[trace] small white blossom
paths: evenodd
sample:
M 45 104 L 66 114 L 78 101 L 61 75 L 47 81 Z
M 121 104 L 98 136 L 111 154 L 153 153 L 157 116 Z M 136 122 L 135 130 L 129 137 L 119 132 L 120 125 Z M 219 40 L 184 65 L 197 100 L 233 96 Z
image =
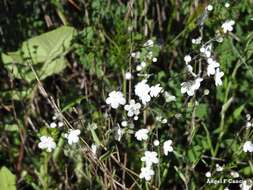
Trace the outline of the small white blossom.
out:
M 252 127 L 252 123 L 251 122 L 247 122 L 246 124 L 246 128 L 248 128 Z
M 224 73 L 221 71 L 220 70 L 218 67 L 215 71 L 215 85 L 218 86 L 222 85 L 222 81 L 221 78 L 223 77 Z
M 168 103 L 174 101 L 176 101 L 176 97 L 170 94 L 169 92 L 165 91 L 164 93 L 165 101 Z
M 221 65 L 218 63 L 218 62 L 211 58 L 208 58 L 207 61 L 208 65 L 207 70 L 207 74 L 208 76 L 216 74 L 215 73 L 215 69 Z
M 59 122 L 58 123 L 58 127 L 63 127 L 64 125 L 65 124 L 61 121 Z
M 154 45 L 154 41 L 151 39 L 150 39 L 144 43 L 144 47 L 151 46 L 151 47 Z
M 146 62 L 142 61 L 140 65 L 142 66 L 140 67 L 144 67 L 142 68 L 146 67 Z
M 190 55 L 186 55 L 184 58 L 185 63 L 188 64 L 190 62 L 191 62 L 192 59 Z
M 230 3 L 226 2 L 225 5 L 226 8 L 229 8 L 230 7 Z
M 81 132 L 79 129 L 75 130 L 74 129 L 70 129 L 68 133 L 68 134 L 63 135 L 66 136 L 64 137 L 68 139 L 68 144 L 71 145 L 75 143 L 79 142 L 79 136 Z
M 132 78 L 132 74 L 130 72 L 126 72 L 125 75 L 125 79 L 127 80 L 131 80 Z
M 243 146 L 243 150 L 244 152 L 248 152 L 252 153 L 253 151 L 253 145 L 251 141 L 246 141 Z
M 160 93 L 164 90 L 162 89 L 164 88 L 160 87 L 160 84 L 158 84 L 154 86 L 151 86 L 150 91 L 150 96 L 153 97 L 157 97 L 159 94 Z
M 127 112 L 128 110 L 128 117 L 133 117 L 131 116 L 138 115 L 140 112 L 141 104 L 139 103 L 135 103 L 135 100 L 131 99 L 133 100 L 130 100 L 129 104 L 125 105 L 124 108 Z
M 161 122 L 162 124 L 166 124 L 167 123 L 167 119 L 165 117 Z
M 212 11 L 213 10 L 213 6 L 212 5 L 208 5 L 207 8 L 208 11 Z
M 157 62 L 158 59 L 155 57 L 153 59 L 152 57 L 152 62 Z
M 253 183 L 251 179 L 247 179 L 249 180 L 243 180 L 243 181 L 240 185 L 241 190 L 251 190 L 253 185 Z
M 135 95 L 139 97 L 144 105 L 151 100 L 151 98 L 149 94 L 150 90 L 150 87 L 147 83 L 146 85 L 147 81 L 148 80 L 142 80 L 142 81 L 136 84 L 135 87 Z
M 106 99 L 106 103 L 112 105 L 110 106 L 114 109 L 116 109 L 120 106 L 118 105 L 124 105 L 126 102 L 125 98 L 124 98 L 122 93 L 119 91 L 113 91 L 109 93 L 109 97 Z
M 140 52 L 139 51 L 137 52 L 133 52 L 131 53 L 131 57 L 138 59 L 140 58 Z
M 231 171 L 230 174 L 233 178 L 238 178 L 239 177 L 239 173 L 235 171 Z
M 208 178 L 212 177 L 211 176 L 211 172 L 209 171 L 205 173 L 205 176 Z
M 216 164 L 216 171 L 219 172 L 223 171 L 223 167 L 218 164 Z
M 159 146 L 160 143 L 159 140 L 155 139 L 157 140 L 154 140 L 153 144 L 155 145 L 153 146 Z
M 122 121 L 121 124 L 122 127 L 126 127 L 128 123 L 126 122 L 128 121 Z
M 195 39 L 192 39 L 192 43 L 195 44 L 201 44 L 202 39 L 203 38 L 199 37 Z
M 199 89 L 201 81 L 203 81 L 203 79 L 201 78 L 195 78 L 197 79 L 186 82 L 181 83 L 181 92 L 182 94 L 187 93 L 189 97 L 190 96 L 193 96 L 195 91 L 198 89 Z
M 146 181 L 152 180 L 151 179 L 154 174 L 154 170 L 150 167 L 143 167 L 142 169 L 141 167 L 141 172 L 139 176 L 141 179 L 144 178 L 145 178 Z
M 57 143 L 55 143 L 53 138 L 51 137 L 46 136 L 42 136 L 41 138 L 40 136 L 40 143 L 38 145 L 39 148 L 42 149 L 46 149 L 47 152 L 51 152 L 54 148 L 55 150 L 56 144 Z
M 49 127 L 52 128 L 56 128 L 57 126 L 58 125 L 54 122 L 50 123 Z
M 204 92 L 205 97 L 206 96 L 209 95 L 210 92 L 209 89 L 205 89 Z
M 251 120 L 251 116 L 252 115 L 248 114 L 246 116 L 247 121 L 250 121 Z
M 140 71 L 144 68 L 140 65 L 137 65 L 136 70 L 138 71 Z
M 135 134 L 135 136 L 138 141 L 147 140 L 148 138 L 148 134 L 149 130 L 147 129 L 142 129 L 138 130 Z
M 202 46 L 200 49 L 200 51 L 206 58 L 207 56 L 207 58 L 211 56 L 212 46 L 212 44 L 210 44 L 206 46 Z
M 159 161 L 157 156 L 159 155 L 155 152 L 153 151 L 145 151 L 144 155 L 141 159 L 141 161 L 145 162 L 146 164 L 146 166 L 151 167 L 153 163 L 154 164 L 157 164 Z
M 172 140 L 168 140 L 164 142 L 163 145 L 163 150 L 165 155 L 167 156 L 169 152 L 172 152 L 173 150 L 172 144 Z
M 224 33 L 231 32 L 233 31 L 233 26 L 235 23 L 236 22 L 232 20 L 228 20 L 224 22 L 221 27 L 222 27 Z
M 136 121 L 140 118 L 138 116 L 134 116 L 134 120 Z

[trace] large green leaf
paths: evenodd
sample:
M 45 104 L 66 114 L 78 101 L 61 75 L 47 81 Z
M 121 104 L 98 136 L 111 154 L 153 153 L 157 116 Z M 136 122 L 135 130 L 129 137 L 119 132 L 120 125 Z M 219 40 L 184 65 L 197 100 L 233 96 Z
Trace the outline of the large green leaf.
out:
M 0 171 L 0 189 L 3 190 L 16 190 L 16 180 L 15 175 L 12 174 L 8 169 L 9 168 L 3 167 L 2 167 Z
M 16 78 L 23 79 L 30 82 L 36 79 L 35 75 L 31 68 L 31 64 L 41 80 L 47 77 L 60 72 L 66 67 L 66 63 L 65 54 L 69 51 L 71 46 L 71 42 L 73 38 L 77 31 L 72 27 L 64 26 L 54 30 L 32 38 L 27 40 L 23 42 L 21 47 L 18 51 L 14 52 L 9 52 L 6 54 L 2 53 L 2 59 L 6 69 Z

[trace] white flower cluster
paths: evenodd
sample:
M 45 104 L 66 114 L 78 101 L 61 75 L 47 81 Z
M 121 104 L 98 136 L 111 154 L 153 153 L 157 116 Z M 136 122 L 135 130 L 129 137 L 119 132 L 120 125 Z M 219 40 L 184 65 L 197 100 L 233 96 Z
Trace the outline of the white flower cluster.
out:
M 206 76 L 209 77 L 214 76 L 215 85 L 218 86 L 222 85 L 222 81 L 221 79 L 224 75 L 224 74 L 220 69 L 220 65 L 212 54 L 212 43 L 213 39 L 201 45 L 202 41 L 202 36 L 199 37 L 195 39 L 192 39 L 192 43 L 196 45 L 200 45 L 200 50 L 199 48 L 200 54 L 200 56 L 199 60 L 194 61 L 196 63 L 203 64 L 203 59 L 206 64 L 205 69 L 206 67 L 206 72 L 203 72 L 200 68 L 202 68 L 203 67 L 199 67 L 199 68 L 198 74 L 197 74 L 193 72 L 193 68 L 190 64 L 193 60 L 191 56 L 187 54 L 184 58 L 184 63 L 185 61 L 187 71 L 191 74 L 193 78 L 188 81 L 181 83 L 181 92 L 182 94 L 187 93 L 188 96 L 192 96 L 196 93 L 194 92 L 199 89 L 201 83 Z M 228 33 L 233 31 L 233 27 L 235 23 L 233 20 L 228 20 L 223 23 L 221 27 L 223 31 L 224 34 Z M 214 39 L 219 42 L 223 42 L 223 39 L 219 32 L 218 34 Z M 207 5 L 206 10 L 210 11 L 214 10 L 212 5 Z M 226 3 L 225 6 L 227 8 L 230 6 L 229 3 Z M 199 57 L 198 55 L 195 57 Z
M 151 151 L 145 151 L 144 155 L 145 156 L 141 157 L 141 161 L 145 163 L 145 166 L 141 168 L 141 174 L 140 172 L 139 176 L 141 179 L 143 178 L 147 181 L 151 180 L 152 177 L 155 173 L 153 169 L 153 164 L 155 164 L 159 163 L 159 160 L 157 156 L 158 156 L 157 152 Z M 172 140 L 168 140 L 163 143 L 163 150 L 165 155 L 167 156 L 168 154 L 168 152 L 172 152 L 173 150 L 172 144 Z M 154 141 L 154 146 L 159 146 L 160 142 L 157 140 Z
M 40 137 L 40 141 L 38 145 L 39 148 L 42 149 L 46 149 L 47 152 L 52 152 L 52 150 L 56 148 L 56 144 L 53 138 L 49 136 L 45 136 L 45 135 Z M 64 135 L 67 140 L 68 140 L 68 144 L 73 145 L 71 144 L 75 143 L 79 142 L 79 137 L 80 133 L 81 133 L 79 129 L 78 130 L 74 130 L 72 129 L 68 131 L 70 132 L 69 133 Z M 49 128 L 51 128 L 53 129 L 58 127 L 59 128 L 64 126 L 64 123 L 61 121 L 59 116 L 55 115 L 52 118 L 54 121 L 50 123 Z
M 132 57 L 137 60 L 141 62 L 139 63 L 141 64 L 137 65 L 136 69 L 137 71 L 141 71 L 148 65 L 146 64 L 152 62 L 154 63 L 158 61 L 157 57 L 155 57 L 153 51 L 152 53 L 152 48 L 153 48 L 155 44 L 153 40 L 151 39 L 150 39 L 144 43 L 143 46 L 145 48 L 144 55 L 142 56 L 141 57 L 142 53 L 143 52 L 137 51 L 138 52 L 133 52 L 131 53 L 131 57 Z M 145 58 L 141 61 L 140 59 L 143 57 Z
M 138 96 L 140 100 L 141 100 L 144 105 L 146 105 L 151 99 L 151 97 L 158 97 L 161 92 L 163 92 L 163 88 L 159 86 L 161 85 L 160 84 L 154 85 L 156 86 L 151 86 L 151 87 L 147 84 L 147 80 L 142 80 L 142 81 L 138 83 L 135 85 L 135 89 L 134 91 L 136 96 Z
M 157 157 L 157 153 L 153 151 L 145 151 L 144 155 L 145 156 L 141 157 L 141 161 L 145 162 L 145 167 L 143 167 L 141 168 L 141 172 L 139 176 L 142 180 L 142 177 L 143 179 L 144 177 L 146 181 L 152 180 L 151 179 L 154 174 L 154 170 L 152 169 L 152 165 L 155 164 L 156 164 L 160 161 L 159 160 Z
M 250 141 L 246 141 L 243 146 L 243 150 L 244 152 L 248 152 L 252 153 L 253 151 L 253 143 Z
M 138 82 L 134 86 L 134 92 L 129 98 L 129 102 L 127 102 L 121 91 L 112 91 L 106 99 L 106 104 L 110 105 L 113 109 L 117 109 L 120 105 L 124 105 L 124 109 L 127 113 L 127 115 L 130 121 L 125 120 L 125 117 L 115 128 L 115 140 L 120 141 L 125 131 L 127 131 L 127 126 L 131 127 L 132 117 L 134 120 L 138 120 L 138 116 L 140 115 L 142 106 L 145 108 L 150 101 L 154 98 L 159 97 L 163 93 L 164 98 L 167 103 L 171 102 L 176 100 L 176 97 L 172 95 L 168 92 L 163 89 L 160 84 L 150 85 L 148 83 L 148 77 L 151 75 L 145 74 L 140 74 L 140 73 L 136 76 L 144 76 L 145 78 Z M 159 161 L 157 152 L 151 151 L 145 151 L 144 155 L 141 160 L 144 164 L 139 175 L 139 177 L 149 181 L 155 173 L 153 169 L 153 165 L 158 163 Z M 147 62 L 156 62 L 157 58 L 153 56 L 152 48 L 154 45 L 154 40 L 148 40 L 143 47 L 147 50 L 144 58 L 142 52 L 133 52 L 131 55 L 134 59 L 140 61 L 140 66 L 139 64 L 136 68 L 137 71 L 143 70 L 142 69 L 147 66 Z M 147 141 L 149 138 L 149 133 L 151 132 L 149 128 L 142 128 L 136 131 L 135 131 L 134 135 L 137 141 Z M 163 143 L 163 151 L 166 156 L 173 151 L 172 140 L 168 140 Z M 157 116 L 157 121 L 165 125 L 168 122 L 166 118 L 162 118 L 161 116 Z M 127 72 L 125 75 L 125 80 L 132 80 L 132 73 Z M 153 141 L 153 146 L 157 147 L 161 144 L 158 139 Z M 132 96 L 136 96 L 139 100 L 132 98 Z M 194 84 L 196 89 L 198 84 Z M 190 62 L 192 60 L 185 60 Z M 198 79 L 197 82 L 201 82 Z

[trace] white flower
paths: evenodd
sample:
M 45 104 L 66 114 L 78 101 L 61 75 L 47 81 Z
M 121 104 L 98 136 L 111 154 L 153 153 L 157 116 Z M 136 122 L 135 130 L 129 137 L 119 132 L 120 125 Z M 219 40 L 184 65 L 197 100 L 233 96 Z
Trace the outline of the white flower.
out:
M 140 65 L 142 66 L 140 67 L 144 67 L 142 68 L 146 67 L 146 62 L 142 61 Z
M 239 173 L 235 171 L 231 171 L 230 174 L 233 178 L 238 178 L 239 177 Z
M 137 65 L 136 70 L 138 71 L 140 71 L 144 68 L 140 65 Z
M 61 121 L 59 122 L 58 123 L 58 127 L 63 127 L 64 125 L 65 124 Z
M 252 123 L 251 122 L 247 122 L 246 124 L 246 128 L 248 128 L 252 127 Z
M 153 163 L 154 164 L 157 164 L 159 161 L 157 157 L 158 155 L 156 152 L 152 151 L 145 151 L 144 155 L 141 159 L 141 161 L 145 162 L 146 164 L 146 166 L 151 167 Z
M 213 10 L 213 6 L 212 5 L 208 5 L 207 8 L 208 11 L 212 11 Z
M 233 26 L 235 23 L 236 22 L 232 20 L 228 20 L 224 22 L 221 27 L 222 27 L 224 33 L 231 32 L 233 31 Z
M 226 9 L 227 8 L 231 7 L 230 6 L 230 5 L 227 1 L 225 4 Z
M 188 64 L 187 63 L 186 68 L 189 73 L 193 73 L 193 67 L 191 65 Z
M 147 83 L 146 85 L 147 80 L 142 80 L 142 81 L 136 84 L 135 87 L 135 95 L 139 97 L 144 105 L 151 100 L 151 98 L 149 94 L 150 90 L 150 87 Z
M 141 179 L 144 178 L 145 178 L 146 182 L 147 181 L 151 180 L 151 178 L 154 174 L 154 170 L 152 168 L 148 167 L 143 167 L 142 169 L 141 167 L 141 172 L 139 176 Z
M 251 141 L 246 141 L 243 146 L 243 151 L 246 152 L 253 152 L 253 145 Z
M 130 72 L 126 72 L 125 75 L 125 79 L 127 80 L 131 80 L 132 78 L 132 74 Z
M 125 105 L 124 108 L 127 112 L 128 110 L 128 117 L 133 117 L 131 116 L 138 115 L 140 112 L 141 104 L 139 103 L 135 103 L 135 100 L 131 99 L 133 100 L 130 100 L 129 104 Z
M 135 136 L 138 141 L 147 140 L 148 138 L 148 134 L 149 130 L 147 129 L 142 129 L 138 130 L 135 134 Z
M 121 124 L 122 127 L 126 127 L 128 123 L 126 122 L 128 121 L 122 121 Z
M 57 143 L 55 143 L 53 138 L 51 137 L 46 136 L 42 136 L 41 138 L 40 136 L 40 141 L 41 141 L 38 145 L 39 148 L 42 149 L 46 149 L 47 152 L 51 152 L 54 148 L 55 150 L 56 144 Z
M 192 59 L 190 55 L 186 55 L 184 58 L 185 63 L 188 64 Z
M 144 47 L 151 46 L 151 47 L 154 45 L 154 41 L 151 39 L 150 39 L 144 43 Z
M 174 101 L 176 101 L 176 97 L 170 94 L 169 92 L 165 91 L 164 93 L 165 101 L 168 103 Z
M 206 46 L 202 46 L 200 49 L 200 51 L 203 55 L 204 53 L 205 58 L 206 56 L 207 58 L 211 56 L 212 44 L 210 44 Z
M 167 119 L 165 117 L 161 122 L 162 124 L 166 124 L 167 123 Z
M 134 120 L 137 121 L 139 117 L 138 116 L 134 116 Z
M 133 52 L 131 53 L 131 57 L 138 59 L 140 58 L 140 52 L 139 51 L 137 52 Z
M 113 91 L 109 93 L 109 97 L 106 99 L 106 103 L 111 105 L 111 107 L 115 109 L 119 107 L 119 105 L 124 105 L 126 102 L 125 98 L 124 98 L 122 93 L 119 91 Z
M 222 81 L 221 78 L 223 77 L 224 73 L 221 71 L 220 70 L 218 67 L 215 71 L 215 85 L 218 86 L 222 85 Z
M 158 59 L 155 57 L 153 59 L 152 57 L 152 62 L 157 62 Z
M 200 44 L 202 40 L 202 39 L 203 38 L 199 37 L 195 39 L 192 39 L 192 43 L 195 44 Z
M 218 62 L 211 58 L 208 58 L 207 61 L 208 65 L 207 70 L 207 74 L 208 76 L 216 74 L 215 73 L 215 69 L 220 66 Z
M 248 114 L 246 116 L 247 121 L 250 121 L 251 120 L 251 116 L 252 115 Z
M 160 143 L 159 140 L 155 139 L 157 140 L 154 140 L 153 144 L 155 145 L 153 146 L 159 146 Z
M 205 173 L 205 175 L 207 178 L 211 177 L 211 172 L 209 171 Z
M 52 128 L 56 128 L 57 126 L 58 125 L 54 122 L 50 123 L 49 127 Z
M 162 89 L 164 88 L 160 87 L 160 84 L 158 84 L 154 86 L 151 86 L 150 91 L 150 96 L 153 97 L 157 97 L 159 94 L 160 93 L 164 90 Z
M 189 97 L 190 96 L 193 96 L 195 91 L 198 89 L 199 89 L 201 81 L 204 79 L 201 78 L 195 78 L 197 79 L 186 82 L 181 83 L 181 92 L 182 94 L 187 93 Z
M 251 190 L 251 188 L 253 185 L 253 183 L 251 179 L 247 179 L 249 180 L 243 180 L 243 181 L 240 185 L 241 189 L 244 190 Z
M 218 164 L 216 164 L 216 171 L 219 172 L 223 171 L 223 167 Z
M 75 130 L 74 129 L 70 129 L 68 133 L 69 134 L 65 134 L 65 138 L 69 139 L 68 140 L 68 144 L 71 145 L 74 143 L 80 142 L 79 141 L 79 136 L 81 132 L 79 129 Z
M 171 146 L 172 144 L 172 140 L 168 140 L 164 142 L 163 145 L 163 150 L 165 155 L 167 156 L 168 154 L 168 152 L 172 152 L 173 151 L 173 147 Z

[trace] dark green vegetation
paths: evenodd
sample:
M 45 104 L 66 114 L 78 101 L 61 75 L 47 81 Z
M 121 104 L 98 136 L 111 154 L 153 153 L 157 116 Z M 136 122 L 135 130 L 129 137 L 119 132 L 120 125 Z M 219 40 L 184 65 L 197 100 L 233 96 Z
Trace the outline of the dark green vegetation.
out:
M 230 184 L 207 185 L 205 173 L 211 170 L 213 179 L 231 178 L 230 174 L 232 170 L 240 173 L 239 179 L 253 178 L 253 168 L 252 153 L 242 152 L 243 143 L 252 139 L 252 128 L 246 129 L 246 114 L 253 114 L 253 0 L 230 1 L 230 8 L 223 7 L 226 1 L 156 0 L 33 0 L 1 0 L 0 5 L 0 116 L 0 190 L 25 189 L 125 189 L 178 189 L 223 189 Z M 148 126 L 153 130 L 145 146 L 162 153 L 158 164 L 154 169 L 156 174 L 151 181 L 147 182 L 138 178 L 142 164 L 140 159 L 145 150 L 142 142 L 137 142 L 130 128 L 118 143 L 114 138 L 114 127 L 123 120 L 123 110 L 110 110 L 105 101 L 109 92 L 120 89 L 126 94 L 130 85 L 124 79 L 125 72 L 135 68 L 136 64 L 130 57 L 131 52 L 141 50 L 143 43 L 152 37 L 158 45 L 153 49 L 158 56 L 158 62 L 151 64 L 145 72 L 151 74 L 150 80 L 155 84 L 160 83 L 165 90 L 176 96 L 176 102 L 167 103 L 161 98 L 149 105 L 145 111 L 145 123 L 141 120 L 134 123 L 136 129 Z M 180 93 L 180 84 L 186 80 L 184 56 L 199 51 L 198 47 L 192 45 L 191 40 L 198 37 L 202 31 L 197 23 L 203 16 L 207 4 L 212 4 L 214 9 L 204 21 L 203 32 L 204 43 L 212 38 L 225 20 L 231 19 L 236 22 L 233 33 L 225 35 L 223 43 L 215 43 L 213 49 L 215 57 L 219 62 L 224 73 L 222 86 L 216 87 L 213 80 L 205 80 L 194 97 L 190 98 Z M 52 135 L 58 146 L 51 154 L 38 148 L 39 137 L 46 134 Z M 63 135 L 69 127 L 81 129 L 83 141 L 75 145 L 68 145 Z M 166 156 L 152 144 L 157 137 L 161 142 L 171 138 L 173 142 L 174 152 Z M 57 130 L 45 127 L 52 122 L 52 115 L 61 112 L 65 126 Z M 93 157 L 89 147 L 92 143 L 98 145 L 97 159 Z M 154 119 L 157 115 L 168 119 L 168 124 L 161 124 Z M 217 162 L 225 167 L 223 172 L 215 172 Z M 204 95 L 204 89 L 209 89 L 209 95 Z M 137 83 L 136 77 L 131 82 Z M 231 187 L 238 188 L 234 183 Z

